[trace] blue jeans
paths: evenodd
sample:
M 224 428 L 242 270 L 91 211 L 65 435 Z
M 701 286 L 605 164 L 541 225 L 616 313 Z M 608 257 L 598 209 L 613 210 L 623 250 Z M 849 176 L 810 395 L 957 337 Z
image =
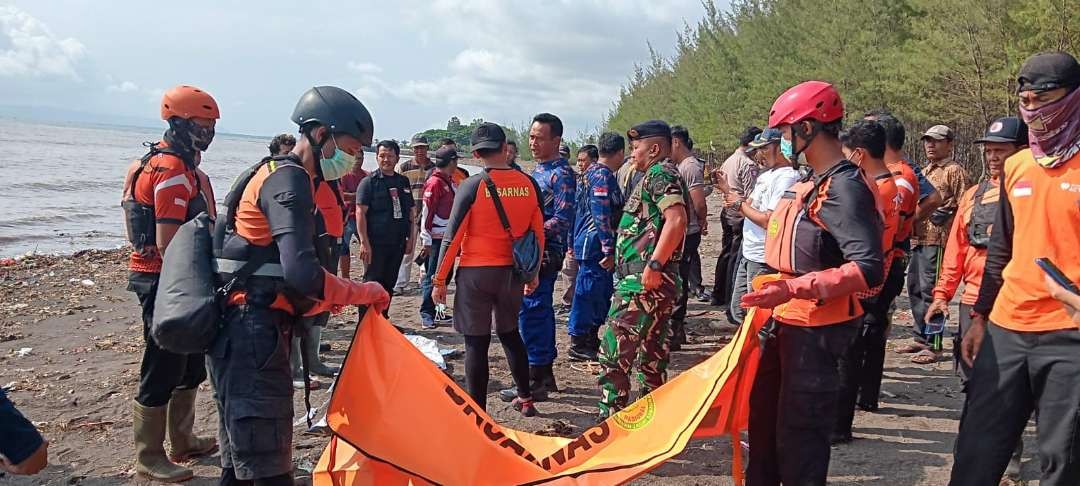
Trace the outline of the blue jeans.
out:
M 351 254 L 350 247 L 352 239 L 357 237 L 357 231 L 358 233 L 356 218 L 349 218 L 345 226 L 339 255 L 344 256 L 348 256 Z
M 532 294 L 524 296 L 521 308 L 519 312 L 519 329 L 527 349 L 530 366 L 544 366 L 552 364 L 557 354 L 555 344 L 555 318 L 553 306 L 553 299 L 554 285 L 558 275 L 558 271 L 550 275 L 540 275 L 538 286 Z
M 598 260 L 577 260 L 578 267 L 572 304 L 568 322 L 568 331 L 571 336 L 593 336 L 596 332 L 605 322 L 611 303 L 611 299 L 614 289 L 612 273 L 602 268 Z
M 435 313 L 435 305 L 432 298 L 433 285 L 432 282 L 433 276 L 436 272 L 440 261 L 440 252 L 442 244 L 442 239 L 433 239 L 429 255 L 425 265 L 425 272 L 421 284 L 422 296 L 422 300 L 420 308 L 420 314 L 434 317 Z
M 732 295 L 729 302 L 731 315 L 741 324 L 744 319 L 747 311 L 741 307 L 741 300 L 744 295 L 753 291 L 752 286 L 753 279 L 762 274 L 769 273 L 771 270 L 765 264 L 752 261 L 740 256 L 737 264 L 734 270 L 735 274 L 732 290 Z

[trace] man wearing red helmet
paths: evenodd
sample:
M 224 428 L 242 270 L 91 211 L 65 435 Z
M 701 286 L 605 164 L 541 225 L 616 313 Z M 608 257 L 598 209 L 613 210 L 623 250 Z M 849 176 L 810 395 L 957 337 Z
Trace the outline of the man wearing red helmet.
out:
M 767 338 L 750 398 L 749 441 L 751 445 L 747 476 L 749 485 L 826 484 L 830 454 L 830 437 L 839 387 L 838 360 L 855 337 L 862 312 L 856 293 L 879 285 L 883 280 L 882 224 L 874 191 L 859 168 L 845 158 L 839 138 L 844 106 L 836 90 L 829 83 L 809 81 L 789 89 L 773 103 L 768 126 L 782 131 L 781 148 L 790 161 L 802 155 L 815 174 L 786 193 L 770 217 L 766 237 L 766 258 L 768 266 L 782 272 L 742 298 L 742 306 L 773 309 L 768 327 L 773 335 Z
M 161 116 L 170 126 L 160 141 L 151 145 L 148 153 L 129 167 L 123 191 L 123 207 L 128 238 L 133 247 L 129 260 L 129 290 L 135 293 L 141 305 L 145 346 L 140 369 L 139 388 L 133 404 L 133 420 L 137 474 L 150 479 L 165 481 L 184 481 L 194 476 L 192 470 L 173 463 L 212 453 L 217 450 L 217 442 L 211 438 L 201 438 L 193 436 L 194 404 L 198 387 L 206 378 L 204 355 L 174 354 L 159 347 L 150 335 L 158 283 L 162 265 L 162 256 L 180 225 L 205 211 L 212 219 L 217 215 L 208 178 L 196 168 L 213 139 L 216 121 L 220 115 L 217 103 L 209 93 L 191 86 L 181 85 L 166 91 L 161 104 Z M 171 444 L 168 456 L 163 445 L 167 435 Z

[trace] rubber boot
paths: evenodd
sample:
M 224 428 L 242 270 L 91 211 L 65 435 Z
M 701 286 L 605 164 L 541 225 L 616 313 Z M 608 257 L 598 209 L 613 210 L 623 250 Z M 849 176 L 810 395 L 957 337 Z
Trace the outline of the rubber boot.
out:
M 298 336 L 291 339 L 290 363 L 292 370 L 292 384 L 294 389 L 300 390 L 304 390 L 305 386 L 305 379 L 302 364 L 302 357 L 301 353 L 302 339 Z M 313 376 L 309 376 L 307 384 L 309 390 L 317 390 L 321 388 L 321 382 Z
M 309 357 L 310 373 L 317 375 L 332 378 L 336 376 L 339 371 L 339 367 L 334 367 L 328 366 L 322 362 L 319 356 L 319 345 L 323 327 L 321 326 L 312 326 L 306 333 L 302 342 L 305 351 Z
M 589 336 L 589 341 L 590 349 L 595 355 L 599 356 L 599 352 L 601 347 L 601 341 L 600 334 L 601 330 L 598 326 Z
M 168 456 L 171 461 L 179 463 L 198 457 L 214 453 L 218 450 L 217 438 L 201 438 L 194 435 L 193 428 L 195 413 L 195 401 L 197 389 L 189 390 L 174 390 L 167 408 L 167 437 L 170 446 Z
M 543 382 L 543 376 L 542 367 L 529 366 L 529 373 L 530 378 L 529 382 L 530 390 L 533 402 L 542 402 L 548 400 L 548 391 Z M 513 402 L 518 396 L 517 387 L 513 387 L 500 390 L 499 395 L 500 399 L 505 402 Z M 550 371 L 550 366 L 547 367 Z
M 556 379 L 553 372 L 553 365 L 549 364 L 550 365 L 540 366 L 539 376 L 542 386 L 547 393 L 560 391 L 557 385 Z
M 596 349 L 592 347 L 592 340 L 591 336 L 585 335 L 580 336 L 571 336 L 571 345 L 568 354 L 569 358 L 574 361 L 597 361 Z
M 680 351 L 682 345 L 687 343 L 685 331 L 685 322 L 681 321 L 673 321 L 671 323 L 671 334 L 669 338 L 669 351 Z
M 145 407 L 135 401 L 133 408 L 133 423 L 136 458 L 135 468 L 138 475 L 144 478 L 169 483 L 182 482 L 193 478 L 193 470 L 172 463 L 165 454 L 164 443 L 166 432 L 166 422 L 167 406 L 155 407 Z

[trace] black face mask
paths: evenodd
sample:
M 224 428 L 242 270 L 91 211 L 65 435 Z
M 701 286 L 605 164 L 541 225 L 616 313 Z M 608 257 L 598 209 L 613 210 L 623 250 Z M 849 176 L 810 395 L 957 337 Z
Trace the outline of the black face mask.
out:
M 176 136 L 179 142 L 183 144 L 188 148 L 192 148 L 201 152 L 206 151 L 214 139 L 215 131 L 214 127 L 205 127 L 188 119 L 177 118 L 173 118 L 169 120 L 170 127 Z

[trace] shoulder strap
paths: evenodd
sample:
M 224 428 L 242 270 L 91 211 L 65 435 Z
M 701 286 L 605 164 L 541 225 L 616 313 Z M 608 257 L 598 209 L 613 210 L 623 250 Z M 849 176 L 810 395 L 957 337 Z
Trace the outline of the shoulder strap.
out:
M 513 239 L 513 235 L 511 231 L 511 227 L 506 213 L 497 192 L 497 187 L 486 169 L 481 172 L 481 173 L 502 225 L 509 236 Z
M 139 177 L 145 169 L 150 160 L 155 156 L 161 154 L 166 154 L 175 156 L 181 158 L 184 162 L 186 166 L 191 167 L 187 160 L 178 152 L 169 147 L 159 148 L 160 142 L 144 142 L 143 145 L 148 148 L 148 152 L 140 158 L 140 166 L 133 172 L 130 183 L 129 192 L 131 199 L 135 200 L 135 190 L 137 181 Z M 201 185 L 196 176 L 196 182 L 199 186 L 201 192 Z

